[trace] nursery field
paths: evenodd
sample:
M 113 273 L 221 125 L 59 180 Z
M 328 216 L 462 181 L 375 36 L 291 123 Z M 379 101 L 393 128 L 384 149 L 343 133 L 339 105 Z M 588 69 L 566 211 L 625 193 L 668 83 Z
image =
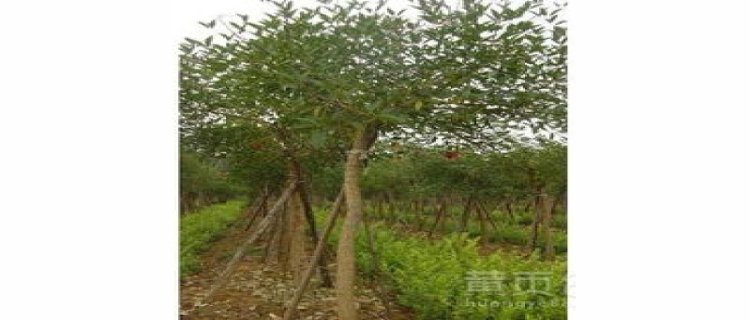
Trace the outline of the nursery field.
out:
M 556 219 L 555 228 L 559 233 L 555 245 L 558 256 L 554 261 L 546 262 L 537 257 L 524 257 L 524 246 L 533 220 L 530 215 L 518 212 L 518 220 L 498 214 L 497 220 L 502 226 L 499 232 L 490 231 L 484 240 L 475 225 L 464 232 L 454 231 L 455 223 L 446 223 L 446 230 L 436 230 L 432 236 L 418 225 L 408 223 L 409 218 L 395 222 L 379 218 L 368 224 L 356 239 L 357 264 L 362 276 L 357 287 L 358 301 L 365 312 L 364 318 L 381 319 L 564 319 L 566 312 L 566 277 L 564 220 Z M 211 283 L 213 273 L 220 270 L 234 252 L 237 243 L 248 235 L 246 205 L 241 201 L 209 206 L 184 218 L 181 227 L 181 258 L 182 306 L 187 310 L 194 307 L 194 302 Z M 215 319 L 261 319 L 283 314 L 285 301 L 295 290 L 291 277 L 278 265 L 278 253 L 269 251 L 267 247 L 258 245 L 249 249 L 236 274 L 227 284 L 225 290 L 217 295 L 215 304 L 201 308 L 196 318 Z M 334 293 L 315 280 L 309 299 L 301 301 L 300 315 L 313 319 L 335 317 Z M 496 278 L 475 280 L 483 285 L 492 280 L 498 291 L 473 291 L 470 276 L 475 272 L 497 272 Z M 336 245 L 342 225 L 338 223 L 333 229 L 328 241 L 329 249 Z M 315 209 L 316 220 L 325 221 L 330 215 L 323 209 Z M 310 256 L 312 248 L 308 246 L 306 255 Z M 533 275 L 537 284 L 528 282 Z M 536 248 L 541 251 L 544 246 L 541 242 Z M 400 217 L 414 216 L 399 212 Z M 328 303 L 315 302 L 316 297 Z
M 567 319 L 567 39 L 563 5 L 538 1 L 414 1 L 406 8 L 393 7 L 386 1 L 320 1 L 304 8 L 288 0 L 267 1 L 274 9 L 258 20 L 244 14 L 199 22 L 209 36 L 197 39 L 187 38 L 180 46 L 179 108 L 180 114 L 180 316 L 184 319 L 497 319 Z

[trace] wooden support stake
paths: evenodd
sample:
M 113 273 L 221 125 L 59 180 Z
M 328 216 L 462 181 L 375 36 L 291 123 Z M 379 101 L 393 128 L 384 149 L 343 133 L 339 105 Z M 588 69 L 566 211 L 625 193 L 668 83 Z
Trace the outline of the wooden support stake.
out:
M 314 270 L 323 253 L 327 239 L 334 226 L 344 200 L 344 191 L 343 187 L 336 199 L 324 230 L 319 239 L 308 267 L 305 271 L 301 278 L 301 280 L 297 285 L 297 289 L 294 296 L 292 298 L 287 304 L 283 319 L 286 320 L 290 320 L 295 316 L 297 306 L 299 303 L 310 280 Z
M 290 196 L 295 190 L 297 186 L 296 181 L 292 181 L 274 205 L 266 217 L 259 223 L 258 227 L 236 251 L 233 257 L 228 263 L 226 267 L 216 280 L 207 293 L 195 306 L 202 306 L 204 301 L 208 301 L 213 294 L 225 284 L 229 277 L 235 270 L 239 261 L 245 254 L 248 248 L 253 244 L 276 217 L 279 212 Z

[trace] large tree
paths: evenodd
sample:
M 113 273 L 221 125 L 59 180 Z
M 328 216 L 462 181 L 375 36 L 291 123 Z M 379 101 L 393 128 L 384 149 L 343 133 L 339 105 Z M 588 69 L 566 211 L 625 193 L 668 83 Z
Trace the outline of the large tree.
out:
M 497 148 L 516 129 L 565 129 L 565 28 L 556 21 L 557 10 L 548 10 L 539 2 L 528 2 L 515 8 L 506 3 L 496 4 L 465 0 L 461 8 L 454 9 L 443 1 L 418 1 L 414 7 L 417 18 L 407 18 L 403 12 L 387 8 L 384 2 L 371 5 L 355 0 L 342 5 L 325 1 L 313 9 L 299 9 L 287 0 L 273 2 L 278 9 L 260 21 L 251 21 L 241 14 L 216 41 L 212 36 L 202 41 L 188 40 L 184 47 L 184 91 L 181 111 L 191 117 L 193 123 L 240 123 L 271 128 L 281 146 L 297 145 L 307 147 L 291 149 L 328 150 L 323 146 L 346 147 L 347 151 L 344 168 L 344 192 L 347 213 L 338 248 L 337 293 L 340 319 L 357 319 L 353 293 L 355 270 L 354 241 L 362 215 L 360 181 L 363 161 L 378 138 L 400 137 L 412 140 L 463 144 L 477 148 Z M 216 22 L 207 22 L 206 27 L 214 27 Z

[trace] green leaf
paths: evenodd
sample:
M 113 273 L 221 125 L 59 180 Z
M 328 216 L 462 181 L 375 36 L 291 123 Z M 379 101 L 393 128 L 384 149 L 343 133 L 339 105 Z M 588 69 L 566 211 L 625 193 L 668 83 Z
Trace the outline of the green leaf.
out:
M 313 131 L 310 137 L 310 141 L 311 145 L 315 148 L 320 148 L 324 147 L 327 141 L 328 136 L 325 131 L 319 130 L 315 130 L 317 131 Z
M 379 114 L 377 117 L 382 120 L 386 122 L 397 123 L 402 123 L 407 121 L 409 119 L 405 117 L 406 116 L 396 114 L 382 113 L 384 114 Z

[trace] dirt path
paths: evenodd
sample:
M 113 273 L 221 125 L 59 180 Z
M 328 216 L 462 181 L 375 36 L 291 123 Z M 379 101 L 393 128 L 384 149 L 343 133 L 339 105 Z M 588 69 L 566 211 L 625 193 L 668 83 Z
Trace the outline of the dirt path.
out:
M 281 319 L 284 310 L 283 303 L 291 296 L 293 288 L 291 276 L 283 273 L 276 264 L 263 262 L 263 250 L 259 247 L 253 249 L 240 261 L 237 269 L 223 288 L 219 290 L 205 306 L 193 309 L 196 300 L 204 294 L 235 251 L 237 247 L 250 233 L 245 231 L 241 221 L 229 229 L 223 238 L 217 241 L 205 252 L 201 255 L 201 271 L 182 280 L 180 286 L 180 295 L 181 319 L 189 320 L 240 319 Z M 312 320 L 325 319 L 338 319 L 335 315 L 335 295 L 332 289 L 319 287 L 319 279 L 313 278 L 298 308 L 298 319 Z M 361 319 L 386 319 L 384 303 L 372 288 L 361 285 L 358 287 L 356 300 L 359 304 Z M 392 313 L 390 320 L 404 320 L 413 318 L 412 313 L 404 307 L 398 306 L 393 302 L 393 297 L 388 297 Z M 330 270 L 335 272 L 335 266 L 331 265 Z

